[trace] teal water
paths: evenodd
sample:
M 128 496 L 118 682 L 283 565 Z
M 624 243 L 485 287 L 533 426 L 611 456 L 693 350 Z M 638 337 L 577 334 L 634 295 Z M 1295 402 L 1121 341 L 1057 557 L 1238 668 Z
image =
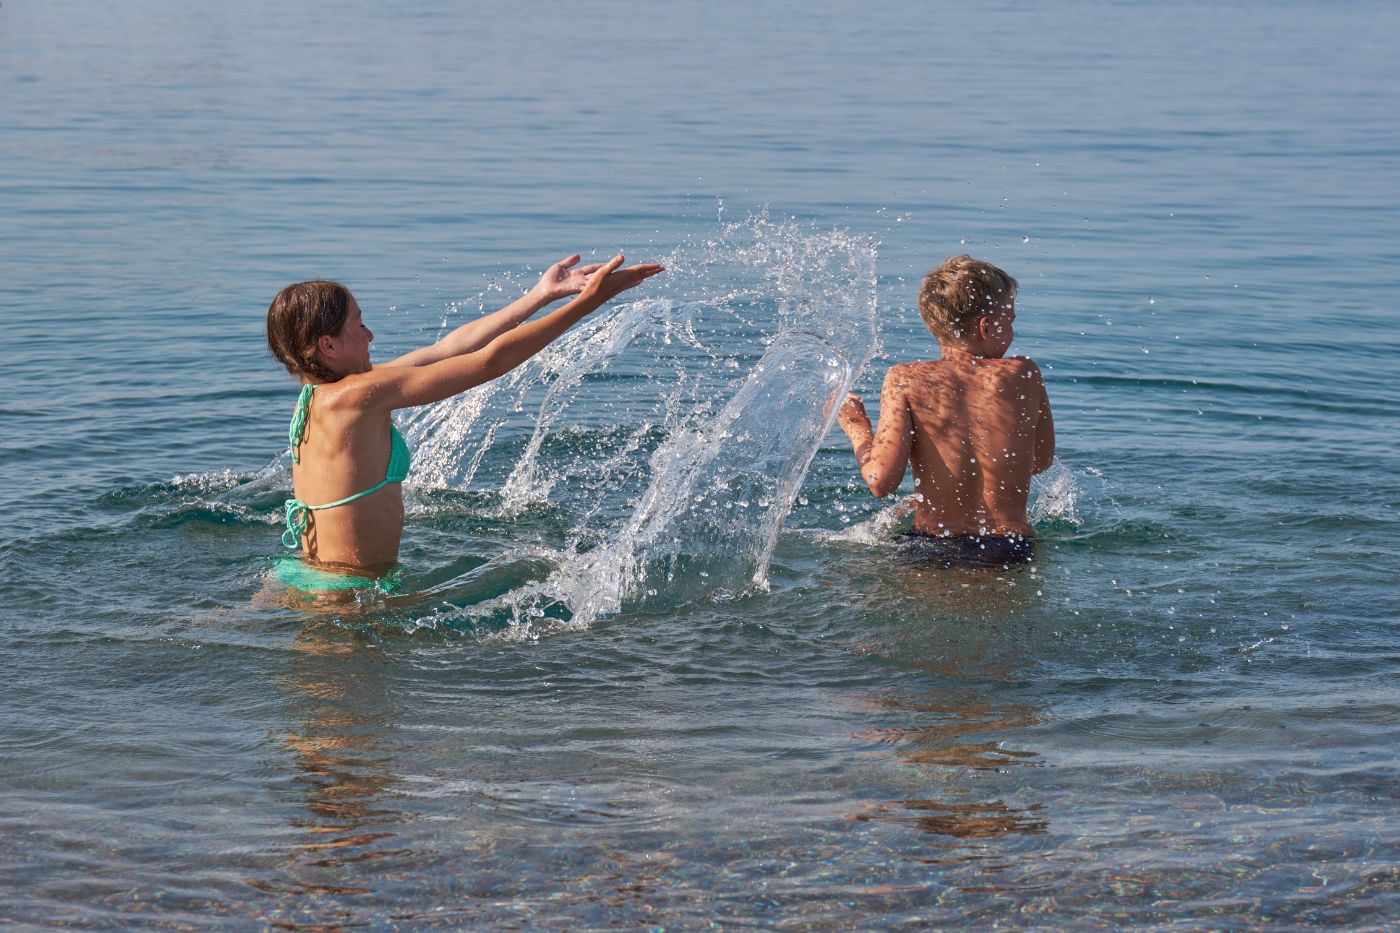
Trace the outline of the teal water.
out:
M 0 671 L 0 918 L 96 927 L 632 928 L 766 925 L 802 928 L 1384 926 L 1400 904 L 1396 739 L 1400 737 L 1400 453 L 1395 379 L 1400 157 L 1396 11 L 1386 3 L 1070 3 L 761 5 L 243 4 L 7 0 L 0 8 L 0 515 Z M 282 448 L 295 388 L 264 351 L 261 316 L 278 287 L 313 275 L 343 279 L 355 291 L 385 359 L 508 297 L 573 249 L 668 260 L 670 273 L 506 385 L 400 421 L 418 454 L 402 556 L 412 593 L 327 612 L 279 605 L 263 596 L 288 482 Z M 962 250 L 999 262 L 1021 280 L 1017 346 L 1045 369 L 1059 429 L 1060 464 L 1037 488 L 1038 564 L 1017 574 L 908 567 L 890 559 L 891 514 L 859 488 L 843 437 L 828 435 L 788 504 L 740 466 L 772 437 L 796 446 L 826 345 L 859 358 L 861 310 L 874 300 L 879 348 L 855 384 L 873 395 L 886 365 L 931 353 L 913 304 L 919 275 Z M 760 438 L 719 444 L 724 411 L 775 346 L 794 375 L 765 375 Z M 745 508 L 713 497 L 674 517 L 638 509 L 660 481 L 702 489 L 723 472 Z

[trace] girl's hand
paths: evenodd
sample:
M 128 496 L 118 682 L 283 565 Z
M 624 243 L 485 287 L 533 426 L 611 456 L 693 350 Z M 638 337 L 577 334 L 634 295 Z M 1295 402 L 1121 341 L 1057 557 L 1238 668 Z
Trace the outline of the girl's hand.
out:
M 531 291 L 545 304 L 581 292 L 587 284 L 592 274 L 601 268 L 601 264 L 594 264 L 573 268 L 581 259 L 580 254 L 574 254 L 550 266 Z
M 588 301 L 592 306 L 591 310 L 600 306 L 623 291 L 635 287 L 647 278 L 664 271 L 664 267 L 658 264 L 642 264 L 621 268 L 624 256 L 619 254 L 592 274 L 587 285 L 580 294 L 580 300 Z

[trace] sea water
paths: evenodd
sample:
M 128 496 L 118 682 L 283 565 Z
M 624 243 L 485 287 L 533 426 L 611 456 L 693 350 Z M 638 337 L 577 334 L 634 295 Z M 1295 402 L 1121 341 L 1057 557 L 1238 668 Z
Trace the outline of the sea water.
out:
M 27 924 L 558 928 L 759 925 L 823 928 L 1384 925 L 1397 908 L 1398 515 L 1396 351 L 1397 14 L 1386 4 L 990 4 L 681 5 L 325 4 L 10 2 L 0 6 L 1 553 L 0 918 Z M 264 351 L 261 316 L 277 288 L 316 275 L 351 286 L 385 360 L 517 296 L 547 264 L 575 250 L 669 266 L 506 378 L 399 418 L 416 454 L 401 558 L 410 591 L 328 611 L 286 606 L 268 583 L 288 481 L 284 435 L 296 388 Z M 1038 560 L 1018 572 L 911 567 L 890 559 L 903 496 L 870 498 L 830 409 L 849 384 L 874 403 L 885 367 L 934 353 L 914 307 L 919 275 L 960 251 L 996 261 L 1020 280 L 1016 345 L 1044 370 L 1060 434 L 1057 463 L 1034 486 Z

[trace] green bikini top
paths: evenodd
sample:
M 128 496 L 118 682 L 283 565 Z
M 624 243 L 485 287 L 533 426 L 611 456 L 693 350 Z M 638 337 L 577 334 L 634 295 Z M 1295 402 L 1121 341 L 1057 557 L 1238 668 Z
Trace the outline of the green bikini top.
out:
M 284 547 L 295 549 L 310 523 L 310 512 L 337 507 L 368 496 L 389 484 L 403 482 L 408 475 L 411 462 L 411 453 L 403 437 L 391 423 L 391 441 L 389 462 L 384 480 L 371 488 L 336 501 L 320 505 L 309 505 L 295 498 L 288 498 L 284 504 L 286 512 L 286 529 L 281 537 Z M 309 413 L 309 408 L 316 385 L 308 384 L 302 387 L 289 427 L 289 444 L 294 462 L 300 463 L 299 450 Z

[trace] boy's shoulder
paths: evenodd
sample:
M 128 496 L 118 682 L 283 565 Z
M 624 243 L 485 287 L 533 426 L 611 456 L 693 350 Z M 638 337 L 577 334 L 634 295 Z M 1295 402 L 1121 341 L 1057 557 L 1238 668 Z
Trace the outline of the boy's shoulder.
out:
M 886 374 L 886 380 L 896 382 L 916 382 L 943 379 L 958 371 L 953 365 L 941 360 L 925 360 L 891 364 Z M 977 365 L 984 371 L 1006 376 L 1040 378 L 1041 374 L 1038 366 L 1031 358 L 1023 356 L 981 359 Z
M 914 361 L 896 363 L 890 366 L 885 375 L 884 384 L 886 390 L 900 390 L 939 381 L 942 376 L 938 361 Z
M 1040 377 L 1040 370 L 1037 364 L 1028 356 L 1013 356 L 999 359 L 986 361 L 997 364 L 1000 369 L 1006 373 L 1018 376 L 1035 377 Z
M 921 399 L 939 398 L 950 392 L 991 393 L 994 397 L 1013 398 L 1038 398 L 1044 391 L 1043 377 L 1036 363 L 1028 357 L 1017 357 L 979 360 L 975 367 L 939 360 L 896 363 L 887 370 L 881 396 L 888 401 L 898 398 Z
M 1043 378 L 1039 368 L 1033 360 L 1024 356 L 1016 356 L 984 361 L 990 374 L 990 385 L 995 386 L 998 393 L 1019 393 L 1030 392 L 1038 395 L 1043 389 Z
M 909 378 L 930 372 L 928 367 L 937 366 L 937 361 L 911 361 L 895 363 L 890 366 L 886 373 L 886 378 Z

